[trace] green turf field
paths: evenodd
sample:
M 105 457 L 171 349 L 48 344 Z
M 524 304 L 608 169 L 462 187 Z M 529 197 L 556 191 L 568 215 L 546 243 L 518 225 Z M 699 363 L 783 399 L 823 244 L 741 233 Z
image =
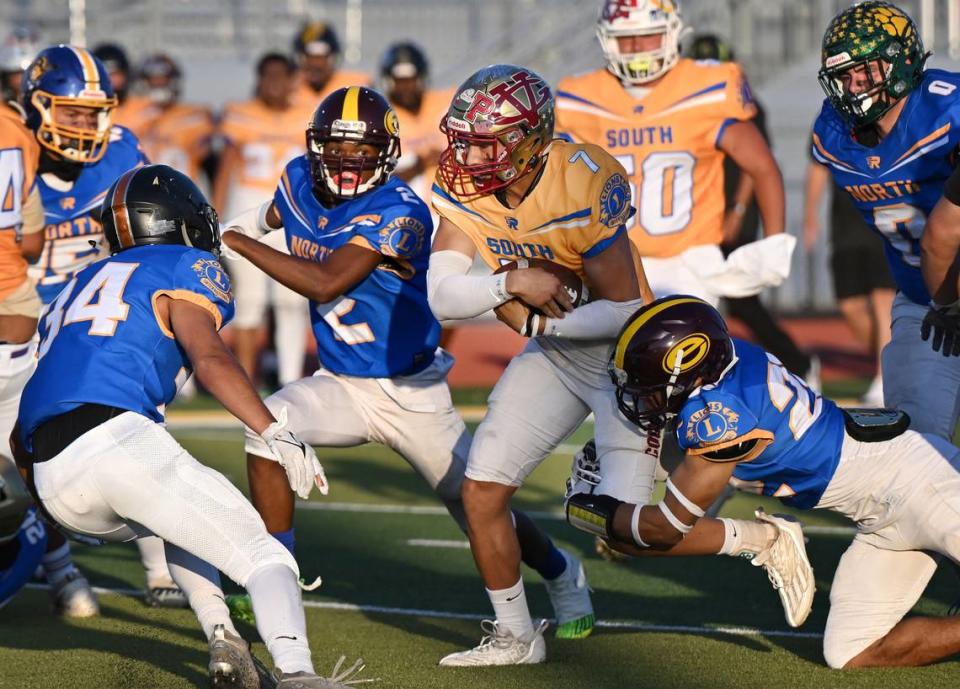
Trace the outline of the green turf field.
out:
M 364 676 L 381 678 L 373 687 L 484 689 L 490 688 L 555 689 L 559 687 L 711 688 L 954 687 L 960 666 L 954 661 L 923 669 L 850 673 L 830 671 L 823 665 L 820 646 L 832 573 L 850 535 L 818 531 L 810 536 L 809 548 L 819 587 L 812 617 L 797 633 L 786 627 L 777 598 L 760 569 L 730 558 L 635 561 L 626 565 L 606 563 L 593 556 L 591 540 L 556 518 L 570 458 L 558 454 L 543 464 L 517 496 L 521 507 L 544 514 L 541 523 L 556 540 L 585 559 L 599 619 L 608 624 L 583 641 L 548 640 L 548 661 L 545 665 L 498 669 L 439 669 L 436 664 L 441 655 L 477 644 L 480 637 L 479 620 L 490 608 L 460 533 L 411 470 L 387 449 L 372 447 L 319 451 L 332 487 L 329 496 L 302 503 L 298 515 L 298 558 L 305 577 L 323 576 L 324 584 L 316 593 L 306 595 L 311 642 L 318 671 L 329 670 L 340 654 L 363 657 L 369 664 Z M 95 585 L 120 592 L 101 594 L 102 618 L 66 623 L 48 615 L 46 591 L 25 590 L 0 615 L 0 688 L 172 688 L 206 686 L 206 646 L 192 612 L 149 609 L 128 592 L 142 585 L 142 573 L 134 546 L 76 547 L 77 559 Z M 186 448 L 246 489 L 241 440 L 238 430 L 190 429 L 176 432 Z M 919 608 L 940 615 L 960 593 L 956 574 L 943 566 Z M 549 615 L 547 596 L 535 573 L 526 572 L 527 593 L 534 615 Z M 724 514 L 745 516 L 758 503 L 782 512 L 777 503 L 742 494 L 728 504 Z M 831 515 L 806 513 L 807 525 L 843 527 L 843 521 Z M 255 653 L 269 664 L 263 644 L 256 643 Z M 256 639 L 255 629 L 240 627 L 247 638 Z M 589 431 L 584 429 L 571 442 L 581 442 Z

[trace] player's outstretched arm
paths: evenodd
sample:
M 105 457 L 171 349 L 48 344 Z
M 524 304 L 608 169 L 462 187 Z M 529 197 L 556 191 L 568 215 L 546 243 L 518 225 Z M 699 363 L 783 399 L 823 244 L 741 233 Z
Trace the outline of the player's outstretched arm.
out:
M 743 121 L 731 124 L 724 131 L 719 143 L 719 148 L 726 154 L 730 156 L 743 173 L 751 177 L 754 184 L 754 190 L 761 216 L 765 236 L 782 233 L 785 227 L 785 206 L 783 180 L 780 170 L 765 139 L 752 121 Z
M 167 323 L 178 343 L 185 351 L 201 384 L 232 414 L 261 436 L 285 471 L 291 487 L 300 497 L 306 499 L 315 484 L 325 495 L 328 490 L 325 474 L 312 448 L 301 441 L 290 431 L 285 430 L 286 409 L 281 412 L 279 421 L 275 419 L 262 401 L 239 363 L 220 338 L 213 316 L 206 309 L 189 301 L 162 296 L 158 301 L 159 316 Z
M 263 243 L 234 230 L 226 230 L 223 235 L 223 241 L 232 250 L 244 257 L 272 278 L 292 290 L 318 303 L 325 303 L 335 299 L 357 284 L 373 271 L 383 258 L 382 254 L 369 248 L 354 244 L 347 244 L 334 251 L 321 263 L 293 256 L 274 249 Z

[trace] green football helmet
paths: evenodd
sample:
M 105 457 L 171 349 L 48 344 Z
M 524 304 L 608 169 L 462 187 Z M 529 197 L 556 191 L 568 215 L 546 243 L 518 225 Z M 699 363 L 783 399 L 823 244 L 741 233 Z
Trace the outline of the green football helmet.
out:
M 925 52 L 919 32 L 914 22 L 905 12 L 888 2 L 871 0 L 855 4 L 839 13 L 830 23 L 823 37 L 819 81 L 833 107 L 855 127 L 859 128 L 874 123 L 920 83 L 924 64 L 929 54 Z M 855 93 L 850 87 L 854 77 L 851 70 L 863 71 L 868 85 Z

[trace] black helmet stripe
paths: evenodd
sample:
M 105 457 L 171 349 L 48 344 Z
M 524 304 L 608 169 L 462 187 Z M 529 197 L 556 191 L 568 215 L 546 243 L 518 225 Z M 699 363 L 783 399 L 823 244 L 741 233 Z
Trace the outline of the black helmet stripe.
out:
M 129 212 L 126 201 L 127 191 L 133 179 L 141 168 L 138 167 L 130 170 L 123 174 L 116 184 L 110 204 L 120 248 L 127 248 L 135 245 L 131 229 Z

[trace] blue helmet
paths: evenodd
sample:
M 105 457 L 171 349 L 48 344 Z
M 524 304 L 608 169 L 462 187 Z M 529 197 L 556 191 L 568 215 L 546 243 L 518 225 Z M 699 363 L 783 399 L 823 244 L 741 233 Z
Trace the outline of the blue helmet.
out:
M 110 136 L 112 114 L 118 102 L 114 94 L 108 74 L 102 63 L 86 49 L 63 44 L 43 49 L 26 69 L 21 87 L 21 103 L 26 114 L 27 126 L 33 130 L 41 146 L 74 163 L 93 163 L 101 159 L 106 151 Z M 57 110 L 63 107 L 93 108 L 97 115 L 95 129 L 62 123 Z

